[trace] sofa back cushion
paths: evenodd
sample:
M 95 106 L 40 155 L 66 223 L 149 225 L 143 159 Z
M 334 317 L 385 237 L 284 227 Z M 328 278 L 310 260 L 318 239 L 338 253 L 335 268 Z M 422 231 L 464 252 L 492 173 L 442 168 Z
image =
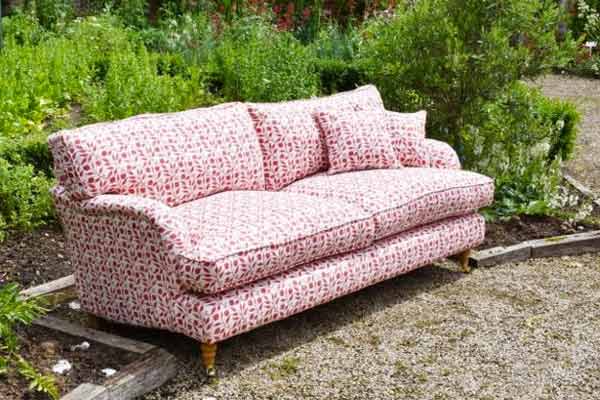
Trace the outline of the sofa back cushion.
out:
M 314 114 L 325 137 L 327 146 L 329 165 L 328 173 L 333 174 L 341 172 L 369 169 L 402 168 L 392 143 L 392 136 L 386 127 L 387 119 L 387 111 L 363 111 L 351 113 L 339 113 L 319 110 Z
M 143 115 L 119 121 L 92 125 L 52 135 L 49 140 L 54 159 L 54 169 L 59 182 L 76 198 L 88 198 L 108 193 L 137 195 L 158 200 L 172 206 L 225 190 L 264 190 L 264 176 L 262 156 L 252 121 L 243 103 L 229 103 L 215 107 L 165 114 Z
M 425 140 L 426 134 L 426 123 L 427 111 L 420 111 L 413 113 L 402 113 L 387 111 L 385 113 L 385 126 L 392 138 L 392 144 L 398 159 L 404 166 L 419 167 L 428 167 L 430 162 Z
M 350 113 L 357 111 L 374 110 L 383 110 L 384 106 L 378 90 L 373 85 L 367 85 L 351 91 L 339 93 L 331 96 L 306 100 L 300 100 L 276 103 L 249 103 L 248 108 L 254 122 L 260 145 L 263 153 L 265 176 L 265 183 L 267 190 L 277 190 L 299 179 L 315 173 L 328 167 L 326 146 L 323 135 L 312 114 L 318 109 L 328 109 L 339 113 L 343 112 Z

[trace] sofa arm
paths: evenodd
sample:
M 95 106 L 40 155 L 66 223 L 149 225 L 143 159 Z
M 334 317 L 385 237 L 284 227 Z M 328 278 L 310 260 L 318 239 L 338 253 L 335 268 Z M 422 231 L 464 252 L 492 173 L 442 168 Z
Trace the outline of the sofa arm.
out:
M 458 156 L 454 149 L 448 144 L 444 142 L 432 139 L 425 139 L 425 145 L 429 160 L 429 167 L 433 168 L 450 169 L 461 169 L 461 164 Z
M 85 200 L 77 200 L 62 188 L 57 186 L 52 192 L 58 214 L 64 226 L 67 250 L 74 268 L 75 282 L 83 309 L 111 320 L 151 327 L 168 328 L 172 320 L 172 300 L 181 294 L 181 288 L 176 270 L 179 258 L 190 247 L 189 236 L 185 222 L 175 215 L 169 207 L 155 200 L 125 195 L 103 195 Z
M 152 199 L 128 195 L 101 195 L 90 199 L 79 202 L 79 207 L 82 212 L 96 214 L 113 215 L 120 218 L 138 220 L 144 219 L 149 222 L 151 227 L 158 233 L 164 250 L 175 255 L 179 255 L 189 249 L 189 239 L 186 224 L 163 203 Z M 118 223 L 117 219 L 114 223 Z

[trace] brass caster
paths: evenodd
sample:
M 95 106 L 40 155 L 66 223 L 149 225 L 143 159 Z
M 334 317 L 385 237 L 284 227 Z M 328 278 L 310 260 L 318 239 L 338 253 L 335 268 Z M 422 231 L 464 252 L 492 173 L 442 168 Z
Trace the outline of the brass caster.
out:
M 216 369 L 213 365 L 213 367 L 207 367 L 205 371 L 206 372 L 206 376 L 211 380 L 215 378 L 216 378 Z

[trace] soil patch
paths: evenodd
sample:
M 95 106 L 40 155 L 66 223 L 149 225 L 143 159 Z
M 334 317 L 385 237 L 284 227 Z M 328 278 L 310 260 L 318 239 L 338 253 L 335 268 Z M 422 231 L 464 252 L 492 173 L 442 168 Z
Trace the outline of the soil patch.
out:
M 524 241 L 571 234 L 595 230 L 600 230 L 600 225 L 586 222 L 570 223 L 554 217 L 546 216 L 531 216 L 524 215 L 513 217 L 507 221 L 487 223 L 485 241 L 478 248 L 483 249 L 499 246 L 507 246 L 519 243 Z
M 21 355 L 41 372 L 54 376 L 61 395 L 65 394 L 84 382 L 101 383 L 107 378 L 101 369 L 110 368 L 118 371 L 136 359 L 139 355 L 93 342 L 89 342 L 90 346 L 87 350 L 71 350 L 71 347 L 82 343 L 85 339 L 80 338 L 36 326 L 22 327 L 17 331 L 21 341 Z M 7 377 L 0 379 L 0 399 L 28 400 L 47 399 L 45 395 L 28 391 L 28 382 L 12 372 Z M 62 358 L 70 362 L 72 369 L 63 375 L 59 375 L 52 372 L 52 367 Z
M 72 266 L 65 253 L 64 236 L 58 226 L 52 226 L 30 232 L 11 232 L 6 240 L 0 244 L 0 285 L 5 282 L 17 282 L 24 288 L 30 287 L 63 277 L 72 273 Z

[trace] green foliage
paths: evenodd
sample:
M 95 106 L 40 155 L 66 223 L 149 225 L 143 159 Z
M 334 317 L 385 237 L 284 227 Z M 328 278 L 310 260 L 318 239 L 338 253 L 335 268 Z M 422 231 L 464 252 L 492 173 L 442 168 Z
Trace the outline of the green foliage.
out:
M 28 2 L 27 8 L 37 19 L 42 26 L 49 29 L 53 29 L 58 28 L 58 25 L 64 25 L 66 21 L 72 18 L 74 14 L 73 1 L 71 0 L 32 0 Z
M 515 214 L 545 214 L 551 212 L 551 204 L 560 180 L 560 162 L 572 155 L 579 117 L 578 113 L 570 103 L 545 98 L 539 92 L 521 83 L 517 83 L 500 95 L 496 101 L 489 103 L 481 109 L 481 117 L 477 125 L 467 124 L 462 133 L 469 162 L 467 167 L 496 178 L 496 203 L 488 213 L 493 216 L 507 216 Z
M 576 11 L 572 17 L 570 22 L 570 26 L 574 34 L 578 36 L 583 36 L 585 40 L 596 41 L 600 41 L 600 0 L 578 0 L 574 2 Z
M 206 64 L 210 58 L 216 44 L 216 40 L 212 25 L 206 13 L 196 14 L 186 14 L 179 16 L 175 14 L 166 13 L 165 17 L 160 21 L 157 27 L 153 27 L 140 31 L 140 36 L 147 46 L 149 50 L 156 51 L 163 53 L 172 53 L 183 57 L 186 62 L 194 64 Z
M 517 79 L 536 75 L 552 66 L 566 64 L 574 45 L 572 41 L 556 42 L 555 33 L 560 14 L 553 2 L 532 0 L 512 0 L 500 2 L 489 0 L 420 0 L 414 6 L 400 8 L 396 16 L 390 19 L 377 19 L 365 28 L 365 40 L 361 61 L 370 78 L 381 89 L 387 108 L 404 111 L 425 108 L 430 112 L 429 125 L 432 134 L 453 144 L 460 154 L 464 153 L 460 133 L 465 124 L 477 120 L 479 111 L 484 104 L 493 100 Z
M 48 194 L 53 181 L 42 173 L 35 172 L 32 165 L 9 162 L 0 156 L 0 240 L 4 239 L 4 229 L 15 229 L 28 230 L 36 227 L 46 222 L 54 215 L 51 200 Z
M 316 56 L 316 67 L 320 77 L 321 92 L 328 94 L 346 90 L 350 90 L 364 83 L 367 79 L 360 67 L 355 61 L 361 42 L 360 34 L 358 30 L 350 28 L 343 30 L 336 26 L 330 25 L 322 30 L 312 46 L 315 48 Z
M 177 75 L 171 75 L 170 60 L 161 59 L 159 55 L 150 55 L 143 46 L 135 51 L 114 52 L 107 60 L 107 73 L 102 81 L 91 85 L 85 92 L 86 96 L 82 102 L 85 112 L 94 120 L 113 120 L 148 112 L 163 112 L 181 110 L 196 105 L 203 94 L 202 83 L 198 68 L 186 67 Z M 162 74 L 158 75 L 158 67 L 159 61 L 164 61 Z
M 514 83 L 565 63 L 572 57 L 578 44 L 568 37 L 557 40 L 558 24 L 564 19 L 553 1 L 547 0 L 424 0 L 402 2 L 395 13 L 381 11 L 394 5 L 394 1 L 335 3 L 318 0 L 268 3 L 228 1 L 162 1 L 157 21 L 147 22 L 147 1 L 90 0 L 90 10 L 104 10 L 97 16 L 75 19 L 69 1 L 29 1 L 26 10 L 3 19 L 5 47 L 0 58 L 0 178 L 0 233 L 8 229 L 30 229 L 53 217 L 48 188 L 52 185 L 51 157 L 45 140 L 50 132 L 92 122 L 122 118 L 141 113 L 173 111 L 225 101 L 276 101 L 302 98 L 348 90 L 367 82 L 378 85 L 388 109 L 401 111 L 428 110 L 428 135 L 452 143 L 467 168 L 477 169 L 499 179 L 497 207 L 501 215 L 513 211 L 544 212 L 560 162 L 572 152 L 577 114 L 570 104 L 545 100 Z M 497 149 L 510 167 L 490 159 Z M 353 23 L 368 15 L 369 21 L 361 27 Z M 547 145 L 545 152 L 532 154 L 532 148 L 539 148 Z M 338 24 L 322 25 L 330 17 Z
M 9 284 L 4 286 L 0 287 L 0 376 L 10 374 L 12 367 L 21 375 L 30 382 L 29 390 L 45 393 L 53 399 L 59 399 L 59 394 L 52 376 L 41 374 L 19 355 L 19 341 L 18 336 L 15 330 L 18 325 L 28 325 L 36 318 L 41 315 L 46 311 L 38 300 L 34 299 L 23 299 L 19 298 L 19 287 L 15 284 Z
M 304 46 L 288 32 L 278 32 L 261 18 L 244 18 L 237 21 L 223 33 L 222 39 L 216 49 L 212 63 L 212 74 L 222 96 L 228 99 L 250 101 L 276 101 L 309 97 L 316 95 L 318 88 L 318 78 L 314 65 L 314 55 L 311 48 Z
M 0 105 L 0 219 L 0 233 L 7 229 L 31 229 L 53 217 L 52 205 L 48 190 L 52 184 L 51 159 L 46 142 L 48 133 L 73 125 L 126 117 L 138 113 L 175 111 L 209 103 L 210 99 L 205 93 L 200 67 L 189 63 L 176 53 L 152 53 L 147 51 L 140 36 L 124 28 L 117 17 L 107 15 L 73 21 L 58 34 L 46 30 L 30 15 L 18 14 L 5 19 L 5 47 L 0 58 L 0 92 L 4 98 Z

